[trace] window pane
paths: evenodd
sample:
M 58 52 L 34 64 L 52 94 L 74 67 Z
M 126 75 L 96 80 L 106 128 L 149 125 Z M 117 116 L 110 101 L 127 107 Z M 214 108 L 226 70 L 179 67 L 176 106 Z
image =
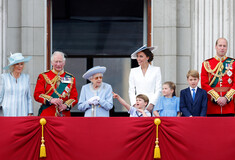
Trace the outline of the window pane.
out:
M 103 82 L 105 82 L 111 85 L 113 89 L 114 92 L 119 94 L 128 104 L 130 104 L 129 100 L 129 96 L 128 92 L 129 84 L 128 82 L 130 69 L 130 58 L 95 58 L 94 61 L 94 66 L 100 65 L 101 66 L 105 66 L 107 69 L 105 73 L 104 74 Z M 114 99 L 115 112 L 119 112 L 128 111 L 117 101 L 119 100 Z
M 65 52 L 69 55 L 80 55 L 84 56 L 91 55 L 129 55 L 133 51 L 143 44 L 143 0 L 123 0 L 115 1 L 105 0 L 101 2 L 96 0 L 87 1 L 71 0 L 57 0 L 53 2 L 53 50 L 61 50 Z
M 66 58 L 66 60 L 65 71 L 66 71 L 74 75 L 76 79 L 76 86 L 78 93 L 78 97 L 79 99 L 81 89 L 84 84 L 86 84 L 86 80 L 82 78 L 82 76 L 86 71 L 86 58 Z M 71 110 L 74 111 L 78 111 L 77 107 L 75 107 Z

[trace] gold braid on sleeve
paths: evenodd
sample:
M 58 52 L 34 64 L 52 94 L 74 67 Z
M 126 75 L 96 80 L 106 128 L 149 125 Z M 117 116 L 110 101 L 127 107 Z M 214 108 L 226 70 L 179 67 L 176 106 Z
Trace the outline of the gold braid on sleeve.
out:
M 234 94 L 235 94 L 235 90 L 234 89 L 230 89 L 226 94 L 225 96 L 229 102 L 231 99 L 232 99 Z
M 69 107 L 72 107 L 72 103 L 76 100 L 72 99 L 68 99 L 70 100 L 67 100 L 64 104 Z
M 44 104 L 46 104 L 46 100 L 49 101 L 53 98 L 52 97 L 48 95 L 44 94 L 42 94 L 38 97 L 44 98 Z
M 208 93 L 215 101 L 216 103 L 217 101 L 218 100 L 220 96 L 219 95 L 213 88 L 212 90 L 208 91 Z

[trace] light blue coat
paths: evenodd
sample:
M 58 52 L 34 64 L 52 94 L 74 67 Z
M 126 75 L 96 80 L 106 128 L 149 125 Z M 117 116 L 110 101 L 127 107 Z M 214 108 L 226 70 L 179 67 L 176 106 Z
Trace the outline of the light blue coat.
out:
M 1 75 L 0 80 L 0 102 L 3 108 L 3 112 L 4 116 L 26 116 L 30 113 L 33 113 L 32 101 L 30 89 L 30 84 L 29 75 L 27 74 L 22 73 L 18 79 L 17 80 L 9 73 L 5 73 Z
M 109 84 L 102 82 L 102 83 L 99 89 L 98 90 L 94 90 L 92 86 L 92 83 L 87 84 L 82 87 L 79 100 L 78 106 L 78 110 L 85 112 L 85 117 L 91 117 L 92 115 L 92 105 L 90 105 L 89 106 L 88 101 L 91 97 L 98 96 L 100 97 L 99 104 L 100 105 L 96 105 L 94 109 L 95 117 L 109 117 L 109 110 L 113 108 L 113 103 L 112 88 Z

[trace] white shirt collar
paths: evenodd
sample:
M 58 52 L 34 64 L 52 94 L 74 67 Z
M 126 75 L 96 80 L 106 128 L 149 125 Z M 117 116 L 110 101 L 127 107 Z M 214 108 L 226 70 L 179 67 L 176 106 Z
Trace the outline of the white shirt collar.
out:
M 195 89 L 195 94 L 197 91 L 198 86 L 193 89 Z M 191 87 L 189 87 L 191 92 L 193 92 L 192 89 L 194 88 Z

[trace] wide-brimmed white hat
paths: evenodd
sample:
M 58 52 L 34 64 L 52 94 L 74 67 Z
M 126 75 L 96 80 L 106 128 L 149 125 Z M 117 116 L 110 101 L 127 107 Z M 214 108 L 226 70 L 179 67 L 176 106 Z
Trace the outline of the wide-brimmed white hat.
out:
M 146 44 L 144 45 L 131 54 L 131 59 L 137 59 L 137 53 L 138 53 L 146 49 L 149 49 L 151 52 L 157 49 L 157 46 L 149 47 L 148 48 Z
M 82 76 L 84 79 L 88 79 L 92 76 L 97 73 L 102 73 L 102 74 L 106 71 L 106 67 L 102 66 L 96 66 L 90 69 Z
M 11 52 L 11 56 L 7 59 L 9 60 L 9 64 L 2 69 L 9 69 L 10 66 L 18 63 L 25 62 L 25 63 L 29 61 L 32 57 L 33 56 L 26 57 L 28 58 L 23 57 L 22 53 L 14 53 L 12 54 Z

